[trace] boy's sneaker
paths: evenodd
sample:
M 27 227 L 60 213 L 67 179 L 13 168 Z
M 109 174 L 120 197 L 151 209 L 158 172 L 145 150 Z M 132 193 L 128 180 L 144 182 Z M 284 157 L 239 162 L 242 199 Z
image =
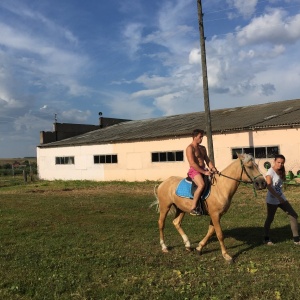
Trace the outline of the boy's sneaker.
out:
M 264 244 L 270 246 L 274 245 L 274 244 L 269 238 L 268 240 L 264 240 Z
M 294 241 L 295 246 L 296 245 L 300 245 L 300 240 L 299 236 L 295 236 L 293 237 Z
M 190 215 L 195 216 L 200 216 L 203 214 L 197 209 L 197 208 L 190 211 Z

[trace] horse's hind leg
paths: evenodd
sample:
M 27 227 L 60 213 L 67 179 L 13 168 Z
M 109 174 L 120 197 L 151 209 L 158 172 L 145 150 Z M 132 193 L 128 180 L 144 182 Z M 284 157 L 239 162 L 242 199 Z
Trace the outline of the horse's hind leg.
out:
M 166 208 L 160 207 L 160 214 L 159 218 L 158 223 L 160 238 L 160 244 L 162 248 L 162 251 L 166 253 L 168 252 L 168 249 L 165 243 L 164 238 L 164 234 L 165 220 L 168 212 L 170 208 L 171 207 L 164 207 Z
M 191 247 L 190 242 L 187 236 L 183 230 L 181 226 L 182 221 L 185 214 L 185 213 L 180 210 L 177 207 L 175 217 L 173 221 L 173 223 L 175 227 L 181 236 L 185 245 L 186 250 L 191 251 Z
M 214 226 L 211 220 L 210 221 L 210 222 L 207 234 L 206 235 L 199 243 L 198 247 L 195 249 L 201 254 L 202 254 L 202 250 L 205 245 L 206 245 L 208 241 L 211 237 L 214 234 L 215 230 Z

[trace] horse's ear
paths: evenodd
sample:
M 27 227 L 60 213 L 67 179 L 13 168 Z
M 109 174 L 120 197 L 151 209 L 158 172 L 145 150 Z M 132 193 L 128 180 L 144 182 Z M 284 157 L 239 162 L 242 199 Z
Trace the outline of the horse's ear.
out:
M 236 152 L 237 157 L 241 160 L 243 159 L 243 155 L 239 153 Z

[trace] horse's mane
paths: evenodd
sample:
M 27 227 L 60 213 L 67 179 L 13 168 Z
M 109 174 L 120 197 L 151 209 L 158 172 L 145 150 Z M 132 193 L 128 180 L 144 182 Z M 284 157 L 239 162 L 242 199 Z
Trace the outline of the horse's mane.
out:
M 254 159 L 252 155 L 250 154 L 242 153 L 244 154 L 240 154 L 242 155 L 241 160 L 243 163 L 244 164 L 250 161 L 254 161 Z M 233 164 L 236 164 L 239 160 L 240 162 L 240 158 L 239 157 L 233 161 L 232 162 L 231 164 L 230 164 L 226 167 L 225 168 L 222 172 L 231 168 Z
M 254 159 L 252 155 L 248 154 L 243 154 L 244 157 L 242 161 L 244 162 L 242 163 L 246 163 L 250 161 L 251 159 L 253 162 Z

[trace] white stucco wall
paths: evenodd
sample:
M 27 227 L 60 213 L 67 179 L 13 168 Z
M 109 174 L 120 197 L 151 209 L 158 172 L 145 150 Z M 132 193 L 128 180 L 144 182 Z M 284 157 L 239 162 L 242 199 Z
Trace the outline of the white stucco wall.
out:
M 230 160 L 227 159 L 231 156 L 231 148 L 248 147 L 279 146 L 279 150 L 286 158 L 285 167 L 287 171 L 292 170 L 295 174 L 300 168 L 300 128 L 289 128 L 287 129 L 279 129 L 263 131 L 257 131 L 238 133 L 217 135 L 213 137 L 215 161 L 220 170 L 229 164 Z M 272 163 L 273 159 L 267 158 L 269 159 L 256 159 L 256 163 L 260 166 L 262 172 L 264 170 L 263 165 L 266 160 Z
M 65 180 L 90 180 L 103 181 L 120 180 L 133 181 L 156 180 L 163 180 L 172 175 L 185 176 L 189 167 L 184 154 L 184 162 L 151 162 L 151 152 L 184 151 L 192 139 L 189 137 L 183 138 L 141 142 L 135 142 L 119 144 L 100 145 L 54 148 L 37 148 L 37 159 L 39 175 L 41 179 L 50 180 L 60 179 Z M 232 161 L 231 154 L 231 149 L 240 147 L 279 146 L 281 152 L 286 158 L 286 170 L 292 170 L 295 174 L 300 168 L 300 133 L 299 129 L 292 128 L 286 129 L 225 134 L 213 135 L 215 163 L 218 169 L 222 170 Z M 94 155 L 100 155 L 103 154 L 117 154 L 118 158 L 118 164 L 94 164 Z M 55 158 L 63 156 L 75 156 L 75 165 L 55 165 Z M 264 171 L 263 164 L 266 160 L 272 162 L 272 159 L 261 159 L 257 161 L 263 173 Z M 205 137 L 202 144 L 207 147 L 207 140 Z

